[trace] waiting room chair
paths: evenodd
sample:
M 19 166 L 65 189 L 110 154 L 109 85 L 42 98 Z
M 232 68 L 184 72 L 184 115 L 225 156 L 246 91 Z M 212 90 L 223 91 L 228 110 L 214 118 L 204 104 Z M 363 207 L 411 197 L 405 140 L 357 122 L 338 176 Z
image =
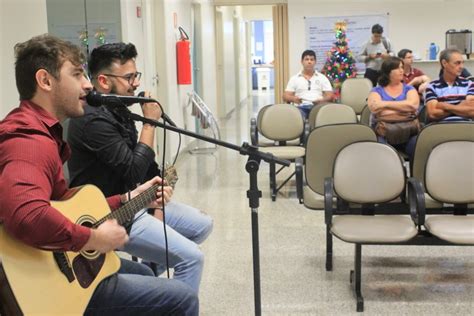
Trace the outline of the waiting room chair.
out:
M 413 216 L 405 215 L 380 215 L 386 203 L 396 198 L 405 190 L 406 181 L 403 162 L 395 149 L 388 145 L 375 142 L 357 142 L 349 145 L 340 150 L 334 162 L 333 175 L 325 179 L 325 222 L 331 234 L 346 242 L 355 244 L 354 270 L 350 271 L 350 280 L 356 297 L 358 313 L 364 310 L 364 301 L 361 290 L 362 244 L 397 244 L 409 241 L 417 235 L 416 208 Z M 377 209 L 373 208 L 371 214 L 364 213 L 356 214 L 352 212 L 346 215 L 334 215 L 335 211 L 333 201 L 335 195 L 339 201 L 355 203 L 363 205 L 377 205 Z
M 474 215 L 467 215 L 467 205 L 474 202 L 474 141 L 453 141 L 443 143 L 434 147 L 429 154 L 426 164 L 425 173 L 425 190 L 430 197 L 441 203 L 453 205 L 453 214 L 446 214 L 428 215 L 424 221 L 424 225 L 427 231 L 433 235 L 441 239 L 454 244 L 470 245 L 474 245 Z
M 349 106 L 342 104 L 331 103 L 323 106 L 318 112 L 315 118 L 314 126 L 317 127 L 325 125 L 329 125 L 343 123 L 357 123 L 357 116 L 353 109 Z
M 250 125 L 250 132 L 251 144 L 255 146 L 263 147 L 268 146 L 275 146 L 276 142 L 273 140 L 268 139 L 261 134 L 262 125 L 261 124 L 262 117 L 263 117 L 266 110 L 275 104 L 270 104 L 261 108 L 258 113 L 257 118 L 251 118 Z M 296 146 L 302 144 L 304 139 L 304 133 L 302 136 L 297 138 L 293 140 L 290 140 L 285 143 L 288 145 L 292 145 Z M 306 137 L 309 132 L 309 130 L 306 131 Z
M 341 103 L 352 107 L 357 115 L 361 114 L 363 109 L 367 104 L 367 99 L 370 92 L 373 87 L 372 83 L 369 79 L 365 78 L 349 78 L 344 81 L 341 87 Z
M 433 123 L 426 126 L 420 131 L 416 142 L 411 173 L 413 177 L 417 179 L 426 187 L 425 176 L 426 164 L 430 153 L 437 145 L 451 141 L 474 141 L 474 122 L 447 122 Z M 434 199 L 427 193 L 425 193 L 425 204 L 427 209 L 443 209 L 443 203 Z M 474 208 L 474 203 L 468 204 L 468 208 Z
M 363 109 L 360 115 L 359 119 L 359 123 L 365 125 L 370 126 L 370 123 L 371 113 L 370 109 L 367 104 Z
M 296 163 L 297 189 L 297 195 L 300 203 L 303 203 L 308 208 L 321 211 L 324 207 L 324 181 L 326 177 L 332 176 L 334 161 L 338 152 L 344 147 L 351 143 L 363 141 L 371 141 L 376 142 L 377 139 L 374 131 L 367 126 L 351 123 L 325 125 L 314 129 L 309 135 L 306 144 L 306 157 L 304 166 L 302 159 L 297 159 Z M 306 179 L 306 185 L 303 185 L 303 166 Z
M 274 142 L 274 146 L 268 146 L 260 147 L 259 151 L 270 153 L 279 158 L 293 161 L 297 158 L 304 158 L 305 154 L 305 148 L 300 145 L 293 145 L 286 142 L 300 138 L 304 139 L 305 129 L 305 123 L 300 112 L 295 106 L 288 104 L 276 104 L 265 108 L 261 115 L 259 114 L 257 121 L 259 132 L 266 138 Z M 275 201 L 277 192 L 288 182 L 295 173 L 294 172 L 277 187 L 276 179 L 276 175 L 284 169 L 283 165 L 277 172 L 275 163 L 270 163 L 270 187 L 272 200 Z

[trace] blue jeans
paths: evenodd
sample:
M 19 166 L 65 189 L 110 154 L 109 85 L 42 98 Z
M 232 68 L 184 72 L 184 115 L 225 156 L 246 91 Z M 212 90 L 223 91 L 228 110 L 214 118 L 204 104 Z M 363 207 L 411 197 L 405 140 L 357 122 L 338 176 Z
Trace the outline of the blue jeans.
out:
M 314 105 L 310 104 L 304 104 L 302 105 L 298 105 L 298 109 L 299 109 L 303 117 L 303 119 L 308 119 L 309 115 L 310 112 Z
M 195 208 L 190 206 L 172 201 L 165 206 L 166 217 L 169 261 L 170 267 L 174 269 L 174 279 L 180 280 L 188 285 L 198 293 L 203 267 L 204 259 L 203 254 L 198 245 L 204 241 L 212 231 L 213 223 L 211 217 Z M 164 235 L 163 222 L 143 210 L 138 213 L 135 217 L 135 221 L 130 232 L 130 237 L 129 241 L 122 250 L 134 256 L 140 257 L 145 261 L 155 262 L 158 266 L 159 273 L 163 272 L 166 268 L 166 262 L 165 239 Z
M 99 284 L 92 297 L 86 309 L 84 315 L 179 315 L 199 315 L 199 303 L 197 295 L 190 287 L 180 281 L 154 277 L 153 273 L 147 266 L 121 258 L 121 268 L 117 273 L 105 279 Z

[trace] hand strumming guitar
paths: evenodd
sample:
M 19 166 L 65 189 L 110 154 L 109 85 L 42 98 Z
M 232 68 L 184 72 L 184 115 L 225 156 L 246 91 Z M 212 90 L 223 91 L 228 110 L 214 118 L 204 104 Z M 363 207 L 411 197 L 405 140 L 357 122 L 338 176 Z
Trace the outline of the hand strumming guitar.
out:
M 92 229 L 89 239 L 82 249 L 80 249 L 84 251 L 95 250 L 101 253 L 106 253 L 113 250 L 121 247 L 127 242 L 129 238 L 124 227 L 118 224 L 117 219 L 112 219 L 106 221 L 102 224 L 96 229 Z

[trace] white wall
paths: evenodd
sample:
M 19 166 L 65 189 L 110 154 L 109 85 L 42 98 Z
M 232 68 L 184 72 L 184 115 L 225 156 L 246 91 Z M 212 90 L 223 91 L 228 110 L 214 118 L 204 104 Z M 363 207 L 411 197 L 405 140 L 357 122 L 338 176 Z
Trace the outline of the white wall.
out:
M 15 82 L 14 65 L 14 55 L 13 48 L 16 43 L 25 41 L 36 35 L 39 35 L 47 32 L 47 23 L 46 0 L 0 0 L 0 40 L 1 44 L 0 73 L 0 119 L 3 119 L 6 114 L 12 109 L 18 106 L 19 100 Z
M 249 5 L 247 6 L 242 6 L 242 17 L 245 21 L 260 20 L 271 20 L 273 19 L 272 12 L 272 5 Z
M 234 13 L 234 7 L 219 7 L 222 13 L 223 33 L 223 43 L 222 66 L 223 78 L 222 89 L 223 95 L 223 103 L 220 112 L 220 116 L 224 117 L 230 113 L 237 106 L 236 97 L 236 93 L 238 92 L 235 72 L 235 63 L 238 62 L 238 56 L 235 55 L 234 42 L 234 21 L 233 17 Z
M 387 34 L 397 50 L 404 48 L 408 48 L 424 57 L 425 52 L 431 42 L 435 42 L 441 47 L 445 47 L 445 32 L 449 29 L 469 29 L 474 30 L 474 0 L 354 0 L 350 1 L 344 0 L 289 0 L 288 4 L 289 26 L 290 73 L 293 74 L 300 70 L 300 54 L 306 47 L 304 16 L 342 16 L 381 13 L 390 13 Z
M 211 1 L 201 1 L 200 12 L 201 30 L 200 47 L 201 51 L 200 54 L 202 58 L 200 67 L 202 88 L 202 98 L 206 104 L 215 115 L 217 115 L 217 110 L 216 79 L 216 59 L 215 36 L 215 7 L 209 3 Z

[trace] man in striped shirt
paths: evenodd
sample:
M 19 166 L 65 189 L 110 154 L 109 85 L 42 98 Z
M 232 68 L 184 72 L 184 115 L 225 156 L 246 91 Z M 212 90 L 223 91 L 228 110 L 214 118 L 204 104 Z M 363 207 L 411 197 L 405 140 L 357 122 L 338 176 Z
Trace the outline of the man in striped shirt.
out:
M 474 82 L 464 79 L 460 75 L 464 67 L 464 61 L 461 52 L 455 49 L 446 49 L 440 53 L 440 62 L 442 70 L 442 74 L 439 79 L 431 82 L 426 89 L 425 100 L 428 116 L 431 121 L 474 120 Z

